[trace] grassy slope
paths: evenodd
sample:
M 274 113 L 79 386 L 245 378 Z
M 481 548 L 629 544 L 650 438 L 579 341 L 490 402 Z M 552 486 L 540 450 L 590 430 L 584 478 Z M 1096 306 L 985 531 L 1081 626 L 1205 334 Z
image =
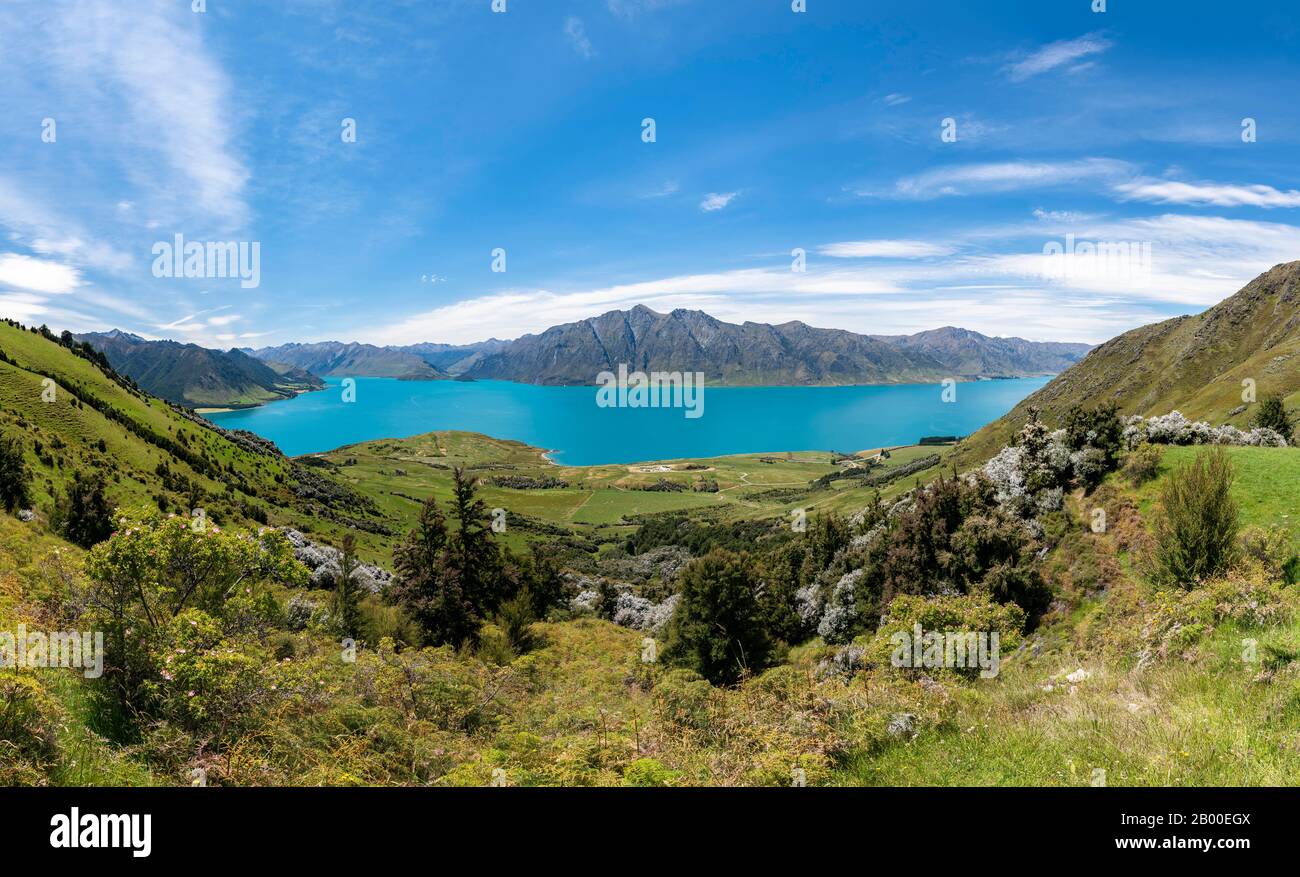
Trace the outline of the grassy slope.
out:
M 1291 407 L 1300 404 L 1300 372 L 1295 363 L 1300 351 L 1300 261 L 1277 266 L 1259 277 L 1236 294 L 1199 315 L 1173 319 L 1132 330 L 1094 349 L 1088 356 L 1016 406 L 1009 414 L 980 430 L 963 443 L 955 458 L 959 468 L 970 468 L 995 453 L 1024 423 L 1032 406 L 1040 408 L 1046 421 L 1055 424 L 1069 406 L 1077 403 L 1088 407 L 1107 402 L 1118 403 L 1123 414 L 1161 415 L 1176 409 L 1191 418 L 1246 427 L 1253 414 L 1253 404 L 1237 414 L 1229 414 L 1243 404 L 1243 379 L 1254 379 L 1258 398 L 1273 392 L 1281 394 Z
M 333 540 L 340 536 L 345 525 L 320 514 L 319 507 L 296 496 L 293 461 L 281 456 L 250 451 L 194 418 L 190 419 L 160 399 L 127 389 L 104 374 L 95 365 L 39 335 L 0 323 L 0 347 L 17 365 L 0 362 L 0 432 L 24 438 L 33 477 L 33 504 L 39 512 L 48 513 L 55 495 L 76 471 L 101 470 L 109 480 L 109 498 L 117 505 L 153 505 L 155 496 L 165 495 L 173 512 L 188 513 L 188 500 L 178 492 L 166 489 L 156 469 L 163 462 L 175 473 L 199 484 L 206 493 L 207 512 L 221 522 L 256 526 L 241 510 L 245 502 L 266 510 L 271 524 L 309 527 Z M 191 452 L 207 458 L 211 467 L 206 473 L 173 455 L 162 443 L 178 441 L 183 435 Z M 142 436 L 88 404 L 77 404 L 76 394 L 100 401 L 134 424 L 146 434 Z M 42 400 L 43 380 L 48 376 L 56 381 L 54 402 Z M 41 461 L 35 451 L 36 440 L 52 458 L 53 466 Z M 256 495 L 244 492 L 238 485 L 247 485 Z
M 1136 490 L 1114 474 L 1097 498 L 1072 497 L 1076 537 L 1058 551 L 1057 566 L 1111 560 L 1104 592 L 1075 595 L 1070 614 L 1037 633 L 1040 654 L 1024 651 L 1005 661 L 998 679 L 978 682 L 957 692 L 953 711 L 941 725 L 872 759 L 858 759 L 837 777 L 841 782 L 888 785 L 1089 785 L 1093 769 L 1104 768 L 1108 785 L 1290 785 L 1300 782 L 1300 751 L 1295 732 L 1300 723 L 1300 688 L 1294 673 L 1284 672 L 1269 681 L 1256 680 L 1261 666 L 1241 661 L 1243 638 L 1294 643 L 1300 635 L 1300 618 L 1272 627 L 1250 627 L 1224 621 L 1185 652 L 1138 671 L 1136 657 L 1154 610 L 1155 595 L 1136 573 L 1123 539 L 1090 533 L 1085 524 L 1090 507 L 1131 504 L 1146 518 L 1164 479 L 1196 455 L 1196 448 L 1169 448 L 1159 478 Z M 1295 499 L 1300 481 L 1300 449 L 1230 448 L 1237 475 L 1232 494 L 1242 508 L 1242 525 L 1285 526 L 1300 545 Z M 1061 677 L 1080 667 L 1093 674 L 1073 690 Z

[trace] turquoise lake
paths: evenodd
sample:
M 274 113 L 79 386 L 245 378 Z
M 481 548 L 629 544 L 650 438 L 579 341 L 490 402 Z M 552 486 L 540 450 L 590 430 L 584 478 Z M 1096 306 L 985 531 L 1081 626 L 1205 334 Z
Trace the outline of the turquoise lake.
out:
M 746 453 L 810 450 L 856 451 L 881 446 L 911 444 L 926 435 L 966 435 L 1002 415 L 1049 380 L 1045 377 L 957 383 L 955 401 L 944 402 L 940 384 L 839 387 L 709 387 L 704 390 L 703 415 L 691 420 L 681 408 L 601 408 L 596 403 L 596 387 L 549 387 L 493 381 L 469 382 L 445 381 L 415 382 L 384 378 L 356 378 L 355 401 L 345 402 L 341 379 L 329 379 L 326 389 L 256 408 L 207 415 L 223 428 L 248 430 L 275 442 L 289 456 L 314 453 L 368 440 L 406 437 L 436 430 L 464 430 L 520 441 L 553 451 L 552 458 L 564 464 L 587 465 Z

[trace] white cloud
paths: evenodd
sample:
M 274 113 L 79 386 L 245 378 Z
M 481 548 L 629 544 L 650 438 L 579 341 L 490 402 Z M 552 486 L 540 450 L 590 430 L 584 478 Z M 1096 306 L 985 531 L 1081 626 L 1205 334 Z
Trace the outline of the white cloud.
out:
M 594 55 L 592 44 L 586 33 L 582 20 L 576 17 L 571 16 L 566 19 L 564 30 L 571 42 L 575 51 L 584 58 L 590 58 Z
M 1035 340 L 1101 342 L 1121 332 L 1178 313 L 1195 312 L 1235 292 L 1260 273 L 1300 254 L 1300 227 L 1223 218 L 1164 215 L 1136 219 L 1067 221 L 1051 217 L 998 231 L 999 239 L 983 228 L 952 238 L 953 256 L 929 261 L 859 263 L 854 265 L 809 262 L 806 273 L 794 273 L 786 266 L 742 269 L 644 280 L 601 288 L 569 291 L 511 290 L 453 303 L 375 329 L 358 340 L 387 344 L 427 341 L 468 342 L 490 337 L 515 337 L 642 303 L 662 313 L 677 308 L 701 309 L 722 320 L 782 323 L 794 319 L 817 325 L 885 335 L 954 324 L 993 335 L 1015 334 Z M 1081 241 L 1150 243 L 1150 270 L 1141 282 L 1104 270 L 1081 270 L 1059 278 L 1045 276 L 1043 246 L 1072 232 Z
M 913 99 L 907 95 L 896 93 L 892 93 L 887 95 L 882 99 L 885 104 L 889 106 L 898 106 L 909 102 Z
M 887 196 L 920 199 L 1060 186 L 1082 182 L 1130 177 L 1134 169 L 1129 163 L 1115 159 L 1089 158 L 1075 161 L 1045 162 L 1019 161 L 957 165 L 939 168 L 899 180 Z M 859 191 L 860 195 L 873 195 L 868 191 Z
M 1075 39 L 1058 41 L 1046 45 L 1019 61 L 1006 66 L 1006 72 L 1012 81 L 1021 81 L 1074 62 L 1085 57 L 1102 53 L 1111 47 L 1111 42 L 1099 34 L 1093 33 Z M 1086 65 L 1075 65 L 1072 70 L 1086 69 Z
M 81 284 L 79 272 L 74 268 L 60 263 L 42 260 L 23 255 L 11 254 L 0 254 L 0 284 L 31 292 L 50 294 L 61 294 L 70 293 Z
M 700 209 L 706 212 L 712 212 L 724 209 L 738 196 L 739 192 L 731 192 L 727 193 L 708 193 L 704 199 L 700 202 Z
M 1246 206 L 1266 208 L 1289 208 L 1300 207 L 1300 191 L 1295 190 L 1281 191 L 1269 185 L 1236 185 L 1208 182 L 1192 183 L 1145 178 L 1116 185 L 1115 189 L 1124 199 L 1173 204 L 1202 204 L 1223 207 Z
M 913 240 L 883 240 L 848 241 L 824 245 L 818 249 L 818 253 L 838 258 L 880 258 L 909 259 L 951 255 L 954 248 L 945 245 Z
M 1032 213 L 1035 218 L 1043 222 L 1074 223 L 1088 221 L 1095 217 L 1089 214 L 1073 211 L 1045 210 L 1037 207 Z

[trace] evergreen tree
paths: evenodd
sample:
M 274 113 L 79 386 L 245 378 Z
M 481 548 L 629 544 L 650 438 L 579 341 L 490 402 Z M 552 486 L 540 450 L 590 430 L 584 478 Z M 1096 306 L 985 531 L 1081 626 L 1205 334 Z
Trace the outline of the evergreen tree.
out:
M 390 597 L 401 606 L 422 629 L 428 642 L 437 645 L 445 644 L 458 645 L 466 641 L 477 641 L 480 620 L 464 596 L 459 571 L 450 561 L 447 521 L 432 496 L 423 507 L 417 524 L 394 553 L 395 580 L 390 590 Z
M 524 585 L 531 597 L 533 610 L 537 618 L 544 619 L 550 610 L 563 605 L 565 601 L 565 583 L 560 566 L 551 550 L 538 544 L 534 544 L 528 557 L 523 560 L 521 574 Z
M 485 504 L 475 496 L 475 482 L 458 467 L 453 472 L 452 513 L 458 527 L 453 531 L 432 497 L 423 507 L 419 522 L 393 556 L 397 579 L 391 591 L 392 598 L 403 606 L 433 644 L 477 643 L 481 623 L 518 589 L 517 578 L 502 563 L 501 551 L 494 540 Z
M 11 437 L 0 437 L 0 502 L 9 513 L 27 505 L 29 497 L 30 473 L 26 464 L 23 446 L 19 439 Z
M 353 578 L 359 563 L 356 557 L 356 540 L 352 532 L 343 536 L 340 554 L 340 574 L 338 578 L 334 600 L 333 617 L 338 633 L 345 637 L 358 638 L 361 633 L 360 589 Z
M 735 682 L 748 672 L 755 672 L 765 667 L 773 647 L 765 627 L 747 557 L 722 549 L 716 549 L 686 566 L 679 579 L 679 603 L 669 623 L 664 658 L 667 663 L 692 669 L 714 683 L 725 684 Z
M 502 585 L 500 553 L 493 539 L 490 516 L 484 502 L 475 495 L 476 480 L 466 475 L 460 467 L 453 469 L 453 513 L 459 526 L 451 543 L 454 563 L 459 570 L 466 596 L 477 614 L 484 617 L 510 595 Z

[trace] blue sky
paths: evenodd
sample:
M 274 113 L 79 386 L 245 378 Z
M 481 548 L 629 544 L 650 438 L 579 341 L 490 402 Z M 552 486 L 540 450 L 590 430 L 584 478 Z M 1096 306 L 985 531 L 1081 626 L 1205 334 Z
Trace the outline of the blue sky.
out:
M 807 12 L 793 13 L 790 0 L 509 0 L 502 14 L 487 0 L 383 2 L 209 0 L 195 13 L 189 0 L 9 0 L 0 6 L 0 315 L 77 331 L 112 327 L 221 347 L 332 339 L 395 343 L 512 337 L 620 307 L 701 308 L 727 321 L 804 322 L 884 334 L 958 324 L 990 334 L 1099 342 L 1133 326 L 1210 306 L 1274 264 L 1300 258 L 1300 23 L 1284 3 L 1109 0 L 1099 14 L 1090 0 L 1028 0 L 1024 2 L 807 0 Z M 180 233 L 188 240 L 258 242 L 261 284 L 248 290 L 229 278 L 155 278 L 153 246 Z M 1151 252 L 1119 265 L 1044 258 L 1045 248 L 1070 239 Z M 343 142 L 343 119 L 356 120 L 356 142 Z M 505 249 L 505 272 L 492 271 L 493 249 Z M 655 119 L 655 142 L 642 141 L 644 118 Z M 1254 119 L 1255 141 L 1243 141 L 1243 119 Z M 806 253 L 804 271 L 792 271 L 796 247 Z

